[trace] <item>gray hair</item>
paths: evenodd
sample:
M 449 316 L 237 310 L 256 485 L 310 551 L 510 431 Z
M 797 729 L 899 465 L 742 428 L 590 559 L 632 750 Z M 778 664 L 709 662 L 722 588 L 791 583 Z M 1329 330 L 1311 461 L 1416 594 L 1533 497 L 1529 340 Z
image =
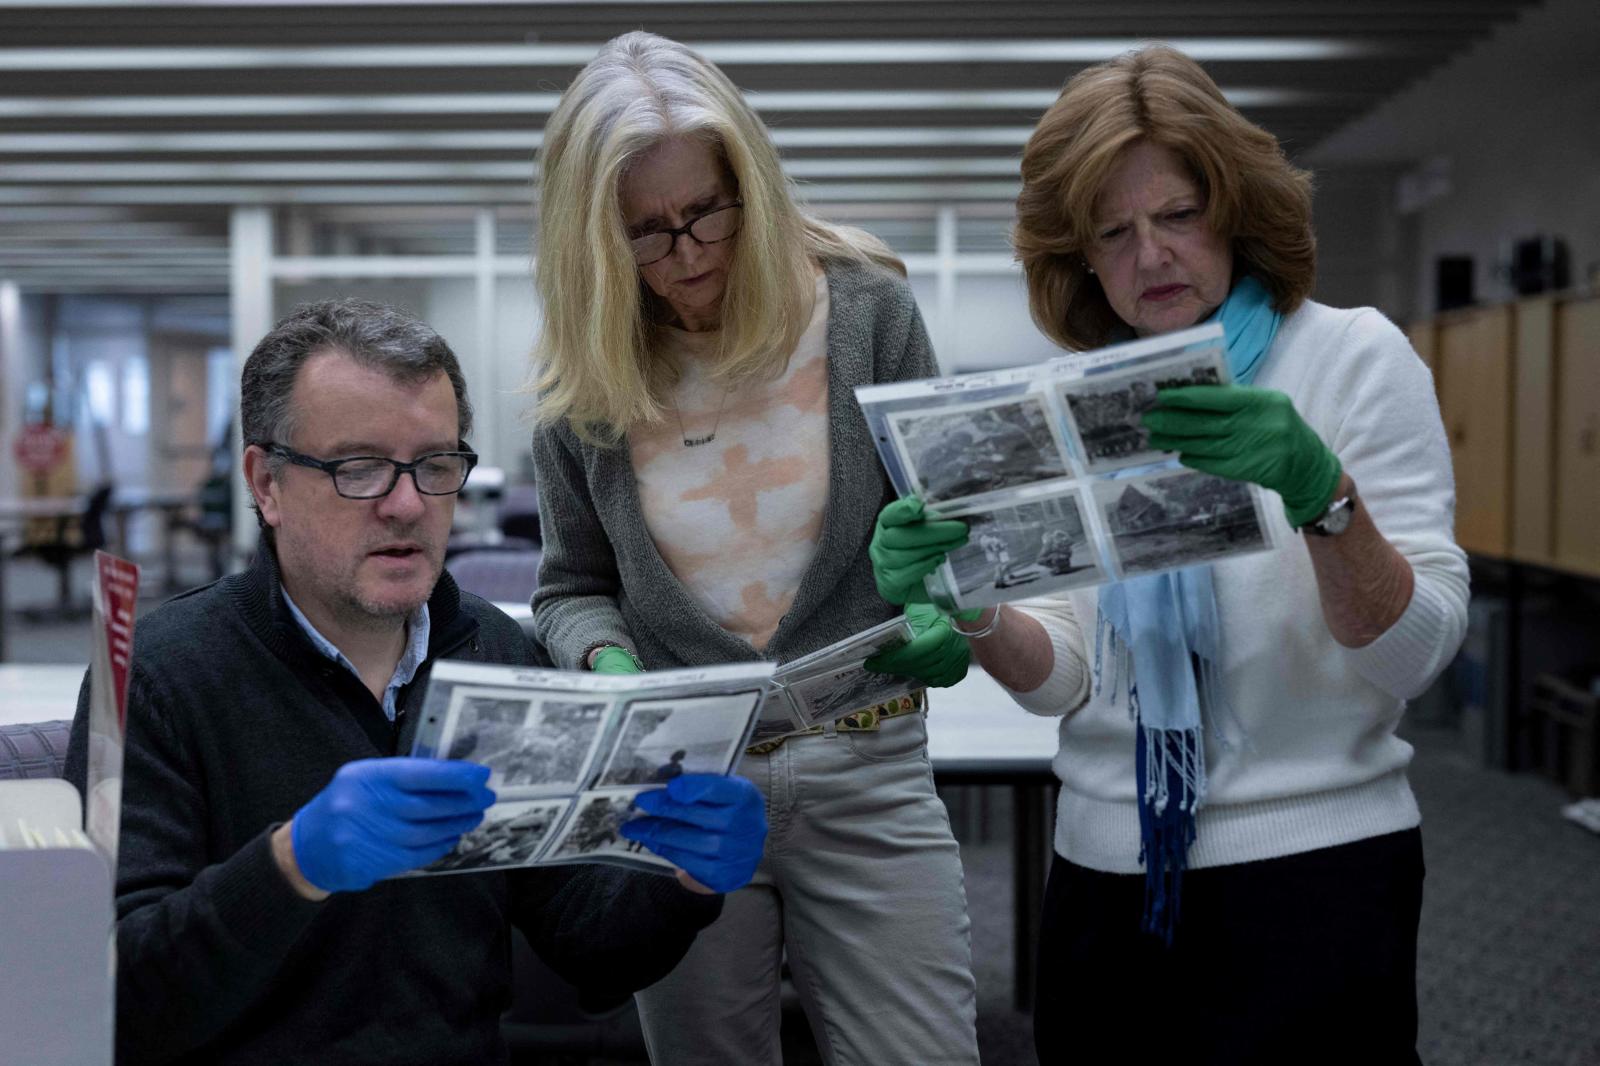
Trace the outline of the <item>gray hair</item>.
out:
M 458 360 L 446 341 L 423 321 L 393 306 L 357 299 L 344 299 L 299 305 L 259 342 L 246 362 L 241 377 L 240 418 L 244 446 L 288 442 L 295 430 L 297 414 L 291 401 L 299 370 L 312 355 L 325 351 L 340 351 L 362 366 L 384 372 L 397 382 L 416 383 L 443 371 L 449 379 L 456 399 L 460 438 L 465 441 L 471 430 L 473 413 Z

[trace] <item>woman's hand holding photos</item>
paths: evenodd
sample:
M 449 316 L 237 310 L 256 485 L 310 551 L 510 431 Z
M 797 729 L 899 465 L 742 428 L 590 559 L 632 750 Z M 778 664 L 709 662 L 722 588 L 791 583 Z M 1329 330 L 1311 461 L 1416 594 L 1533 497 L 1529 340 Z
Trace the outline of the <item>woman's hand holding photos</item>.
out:
M 459 760 L 388 757 L 353 761 L 341 767 L 327 786 L 294 815 L 290 830 L 294 863 L 303 879 L 324 892 L 359 891 L 381 880 L 428 864 L 453 850 L 462 835 L 482 822 L 483 812 L 495 802 L 495 794 L 485 786 L 491 773 L 487 766 Z
M 591 672 L 605 674 L 635 674 L 643 672 L 636 658 L 625 648 L 618 646 L 609 646 L 599 649 L 592 657 Z
M 666 787 L 640 793 L 633 804 L 646 815 L 623 823 L 618 830 L 624 838 L 638 841 L 675 865 L 695 881 L 719 893 L 730 892 L 750 882 L 762 856 L 767 830 L 764 798 L 751 782 L 741 777 L 710 774 L 684 774 L 669 781 Z
M 880 512 L 868 552 L 880 597 L 895 605 L 929 602 L 923 579 L 942 564 L 949 552 L 968 542 L 968 526 L 959 520 L 928 520 L 925 516 L 922 501 L 913 495 L 891 502 Z
M 954 629 L 949 618 L 930 604 L 907 604 L 905 615 L 914 633 L 913 639 L 905 645 L 870 658 L 864 664 L 865 669 L 875 672 L 911 677 L 931 687 L 948 687 L 961 681 L 966 675 L 970 661 L 970 645 L 968 640 Z
M 1298 528 L 1323 514 L 1339 485 L 1342 471 L 1340 461 L 1297 412 L 1288 396 L 1278 391 L 1238 385 L 1194 386 L 1159 390 L 1157 406 L 1143 414 L 1143 423 L 1151 432 L 1150 447 L 1178 453 L 1184 466 L 1234 480 L 1253 482 L 1281 495 L 1290 525 Z

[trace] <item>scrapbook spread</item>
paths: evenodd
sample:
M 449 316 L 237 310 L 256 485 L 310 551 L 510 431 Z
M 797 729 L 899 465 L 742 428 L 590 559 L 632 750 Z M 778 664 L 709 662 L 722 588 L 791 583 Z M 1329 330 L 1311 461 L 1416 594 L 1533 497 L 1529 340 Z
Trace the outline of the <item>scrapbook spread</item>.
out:
M 453 852 L 408 876 L 580 862 L 606 862 L 640 869 L 671 871 L 671 864 L 617 833 L 619 825 L 635 816 L 634 797 L 687 773 L 729 774 L 743 754 L 769 686 L 773 664 L 761 662 L 612 675 L 445 661 L 430 676 L 412 755 L 470 760 L 490 767 L 489 786 L 498 796 L 480 825 L 465 835 Z
M 933 517 L 962 519 L 970 528 L 969 540 L 926 580 L 931 600 L 946 609 L 967 609 L 1200 564 L 1274 546 L 1259 487 L 1187 469 L 1173 453 L 1153 450 L 1140 420 L 1163 388 L 1230 384 L 1222 328 L 1213 324 L 1015 369 L 858 388 L 856 393 L 891 481 L 901 496 L 919 495 Z

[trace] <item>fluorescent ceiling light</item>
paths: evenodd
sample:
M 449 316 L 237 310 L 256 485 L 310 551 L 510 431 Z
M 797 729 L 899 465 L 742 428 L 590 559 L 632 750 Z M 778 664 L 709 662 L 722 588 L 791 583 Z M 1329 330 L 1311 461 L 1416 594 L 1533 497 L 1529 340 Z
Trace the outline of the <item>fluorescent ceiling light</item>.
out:
M 518 204 L 530 198 L 532 193 L 507 184 L 327 185 L 168 184 L 118 185 L 52 183 L 12 185 L 0 184 L 0 204 L 9 205 L 158 205 L 183 207 L 241 205 L 348 204 Z M 967 181 L 940 183 L 907 181 L 864 184 L 817 182 L 800 186 L 801 197 L 809 203 L 836 201 L 892 203 L 909 200 L 941 202 L 1014 200 L 1021 184 L 1016 181 Z
M 978 147 L 992 146 L 1021 148 L 1033 131 L 1030 126 L 976 126 L 972 127 L 920 127 L 807 129 L 781 127 L 770 132 L 779 148 L 846 147 L 918 147 L 941 146 Z
M 534 171 L 529 163 L 452 161 L 430 162 L 353 161 L 349 162 L 217 162 L 213 163 L 129 162 L 100 163 L 94 162 L 8 164 L 0 173 L 0 182 L 102 183 L 107 182 L 281 182 L 344 181 L 384 182 L 397 181 L 496 181 L 532 184 Z M 786 162 L 785 168 L 794 177 L 973 177 L 1018 175 L 1019 163 L 1015 158 L 952 158 L 948 159 L 805 159 Z
M 216 258 L 226 261 L 229 250 L 220 244 L 194 245 L 148 242 L 133 244 L 110 242 L 103 245 L 84 242 L 69 243 L 38 241 L 28 242 L 13 240 L 5 232 L 0 232 L 0 262 L 32 262 L 57 259 L 63 256 L 102 256 L 109 262 L 121 262 L 131 258 L 150 258 L 196 262 Z
M 93 257 L 65 258 L 35 263 L 5 263 L 7 270 L 19 274 L 28 273 L 70 271 L 76 275 L 133 274 L 142 271 L 160 272 L 175 271 L 187 277 L 216 274 L 226 277 L 228 258 L 224 256 L 213 260 L 199 261 L 180 265 L 166 260 L 144 260 L 134 259 L 110 261 Z
M 541 130 L 521 131 L 434 130 L 430 131 L 303 131 L 71 133 L 0 133 L 0 154 L 273 152 L 364 151 L 534 151 L 542 142 Z
M 518 163 L 422 162 L 368 162 L 347 162 L 109 163 L 38 163 L 8 164 L 0 173 L 0 182 L 57 182 L 64 183 L 257 181 L 261 182 L 482 180 L 507 182 L 532 181 L 532 166 Z
M 533 44 L 196 47 L 0 48 L 0 68 L 9 72 L 85 71 L 541 67 L 580 67 L 596 57 L 600 44 Z M 1080 38 L 1063 40 L 850 40 L 687 42 L 710 61 L 727 66 L 1000 63 L 1096 63 L 1148 43 L 1140 38 Z M 1181 38 L 1168 42 L 1198 61 L 1315 61 L 1369 56 L 1382 51 L 1377 42 L 1347 38 L 1266 36 L 1238 38 Z
M 821 176 L 856 177 L 1005 177 L 1020 176 L 1020 159 L 1007 157 L 990 158 L 912 159 L 806 159 L 785 161 L 784 169 L 797 179 Z
M 535 151 L 543 142 L 542 130 L 304 131 L 68 133 L 0 133 L 0 154 L 157 153 L 370 151 Z M 776 144 L 785 148 L 885 147 L 1021 147 L 1033 131 L 1027 126 L 975 127 L 814 128 L 781 128 L 771 131 Z
M 164 256 L 141 253 L 118 256 L 95 252 L 86 255 L 81 249 L 75 254 L 64 254 L 59 250 L 48 255 L 22 255 L 0 245 L 0 265 L 8 269 L 58 269 L 69 268 L 79 271 L 99 271 L 106 272 L 131 269 L 157 269 L 164 270 L 182 267 L 185 273 L 195 273 L 208 269 L 226 271 L 229 261 L 228 253 L 206 255 Z
M 340 95 L 296 96 L 292 95 L 47 97 L 0 97 L 0 116 L 5 118 L 267 116 L 367 114 L 440 114 L 509 113 L 549 114 L 560 97 L 554 93 L 516 94 Z
M 182 223 L 137 222 L 121 221 L 94 224 L 71 222 L 40 223 L 35 221 L 17 222 L 8 219 L 0 229 L 0 240 L 11 246 L 21 243 L 102 243 L 107 245 L 124 244 L 178 243 L 213 244 L 219 247 L 226 247 L 226 236 L 197 230 L 194 226 Z
M 460 94 L 251 95 L 195 95 L 47 97 L 27 96 L 0 97 L 0 118 L 294 116 L 413 114 L 549 114 L 557 107 L 559 93 L 464 93 Z M 1032 90 L 916 90 L 778 91 L 747 94 L 754 108 L 769 112 L 825 112 L 965 110 L 1003 110 L 1044 111 L 1059 95 L 1056 89 Z M 1343 94 L 1269 88 L 1225 90 L 1225 96 L 1239 108 L 1281 106 L 1336 100 Z

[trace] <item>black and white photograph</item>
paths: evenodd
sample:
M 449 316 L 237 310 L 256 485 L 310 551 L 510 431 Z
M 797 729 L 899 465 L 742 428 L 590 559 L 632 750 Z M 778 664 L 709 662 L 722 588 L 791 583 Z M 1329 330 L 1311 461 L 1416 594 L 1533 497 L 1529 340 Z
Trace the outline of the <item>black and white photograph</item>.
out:
M 423 872 L 434 873 L 473 869 L 527 865 L 535 859 L 571 801 L 563 799 L 498 803 L 489 808 L 482 823 L 462 837 L 455 850 L 426 867 Z
M 756 691 L 718 696 L 677 699 L 638 700 L 626 705 L 622 727 L 595 788 L 605 788 L 664 783 L 685 773 L 725 773 L 743 745 L 751 714 L 762 694 Z
M 1193 565 L 1226 556 L 1270 547 L 1255 493 L 1249 484 L 1195 471 L 1184 470 L 1135 479 L 1101 481 L 1094 486 L 1095 499 L 1112 537 L 1112 546 L 1124 577 Z
M 553 861 L 593 858 L 604 856 L 628 856 L 665 866 L 671 865 L 636 842 L 620 836 L 619 829 L 624 822 L 640 815 L 633 805 L 634 797 L 650 788 L 637 788 L 622 792 L 585 793 L 577 799 L 578 808 L 569 820 L 562 834 L 549 851 L 546 859 Z
M 866 659 L 901 646 L 912 637 L 908 622 L 901 616 L 854 634 L 784 665 L 775 672 L 774 679 L 787 685 L 791 679 L 858 665 Z
M 461 686 L 454 690 L 440 745 L 447 758 L 466 759 L 491 767 L 489 787 L 498 792 L 525 790 L 573 792 L 580 789 L 606 720 L 607 702 L 566 698 L 533 698 L 526 691 L 486 689 Z
M 1081 379 L 1061 386 L 1062 399 L 1072 418 L 1078 442 L 1090 473 L 1098 473 L 1162 460 L 1170 454 L 1149 448 L 1149 435 L 1139 418 L 1156 404 L 1159 389 L 1223 383 L 1220 352 L 1210 348 L 1201 355 L 1158 361 L 1135 371 Z
M 1076 491 L 1060 495 L 958 516 L 969 525 L 969 541 L 949 554 L 947 561 L 957 605 L 962 608 L 982 607 L 1062 589 L 1091 585 L 1106 580 Z
M 789 709 L 789 699 L 782 691 L 773 691 L 766 696 L 756 724 L 749 738 L 748 744 L 752 746 L 788 735 L 804 728 L 803 724 L 797 721 Z
M 913 678 L 867 671 L 862 664 L 869 657 L 904 645 L 907 637 L 898 632 L 887 636 L 874 646 L 858 649 L 850 662 L 841 657 L 832 659 L 833 667 L 820 663 L 817 671 L 786 682 L 787 688 L 800 705 L 799 714 L 808 726 L 830 722 L 857 710 L 878 704 L 921 687 Z
M 890 419 L 918 495 L 927 503 L 946 501 L 1067 477 L 1070 472 L 1064 449 L 1042 397 L 1034 395 L 981 404 L 939 407 L 893 414 Z

